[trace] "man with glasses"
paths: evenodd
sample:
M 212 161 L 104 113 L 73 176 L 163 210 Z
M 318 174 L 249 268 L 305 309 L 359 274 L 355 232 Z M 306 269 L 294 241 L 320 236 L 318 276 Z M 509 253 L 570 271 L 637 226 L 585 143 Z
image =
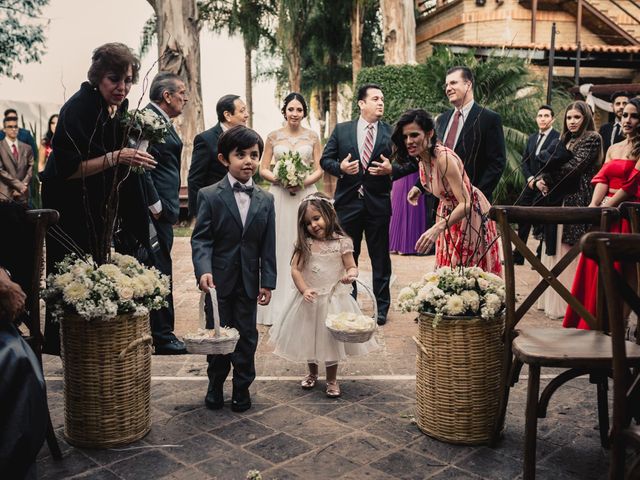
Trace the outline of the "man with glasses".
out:
M 18 126 L 17 117 L 8 117 L 3 120 L 3 126 L 5 134 L 5 138 L 0 141 L 0 202 L 16 202 L 26 204 L 29 197 L 29 185 L 32 177 L 34 158 L 33 151 L 29 145 L 18 140 Z
M 18 140 L 29 145 L 32 149 L 34 157 L 34 159 L 37 155 L 38 149 L 35 140 L 30 131 L 24 128 L 19 127 L 17 136 Z M 4 118 L 14 118 L 18 123 L 18 115 L 16 110 L 12 108 L 4 110 Z M 0 140 L 4 140 L 5 136 L 5 132 L 0 130 Z

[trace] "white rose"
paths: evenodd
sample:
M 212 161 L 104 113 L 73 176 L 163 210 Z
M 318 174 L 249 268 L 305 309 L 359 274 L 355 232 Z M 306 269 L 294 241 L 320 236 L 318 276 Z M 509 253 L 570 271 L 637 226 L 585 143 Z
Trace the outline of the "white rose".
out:
M 465 312 L 466 310 L 463 299 L 460 295 L 452 294 L 448 299 L 444 308 L 444 313 L 451 315 L 459 315 Z
M 70 304 L 74 304 L 79 301 L 87 299 L 89 296 L 89 291 L 84 284 L 76 282 L 71 282 L 64 288 L 63 293 L 63 297 L 66 302 Z
M 488 289 L 490 285 L 488 281 L 485 279 L 481 277 L 477 279 L 477 282 L 480 289 L 483 290 L 483 291 Z
M 464 300 L 465 304 L 468 308 L 474 312 L 477 312 L 480 306 L 480 298 L 477 292 L 470 290 L 466 290 L 461 293 L 462 300 Z

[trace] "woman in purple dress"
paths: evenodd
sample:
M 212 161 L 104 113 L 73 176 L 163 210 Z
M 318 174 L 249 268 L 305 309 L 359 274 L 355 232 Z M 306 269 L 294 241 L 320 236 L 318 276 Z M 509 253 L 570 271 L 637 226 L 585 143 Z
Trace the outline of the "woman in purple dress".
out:
M 392 209 L 392 214 L 389 229 L 389 244 L 390 252 L 402 254 L 416 254 L 415 246 L 418 239 L 423 232 L 427 229 L 426 220 L 426 208 L 424 196 L 420 196 L 417 206 L 413 206 L 407 202 L 407 195 L 409 191 L 416 183 L 419 174 L 416 172 L 394 182 L 391 195 Z

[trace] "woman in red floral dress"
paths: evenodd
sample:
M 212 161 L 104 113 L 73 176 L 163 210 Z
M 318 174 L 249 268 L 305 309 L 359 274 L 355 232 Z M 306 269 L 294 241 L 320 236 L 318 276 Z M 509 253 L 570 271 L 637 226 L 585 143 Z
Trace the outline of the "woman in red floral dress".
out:
M 405 112 L 397 122 L 392 138 L 395 146 L 395 155 L 398 162 L 407 162 L 411 157 L 419 160 L 420 180 L 426 191 L 430 192 L 440 200 L 435 224 L 421 235 L 416 244 L 416 249 L 420 254 L 428 251 L 435 242 L 436 267 L 447 266 L 476 266 L 488 272 L 501 275 L 502 271 L 498 235 L 495 223 L 488 218 L 488 212 L 491 206 L 481 191 L 471 185 L 462 161 L 454 152 L 437 141 L 434 129 L 434 122 L 430 114 L 421 109 L 413 109 Z

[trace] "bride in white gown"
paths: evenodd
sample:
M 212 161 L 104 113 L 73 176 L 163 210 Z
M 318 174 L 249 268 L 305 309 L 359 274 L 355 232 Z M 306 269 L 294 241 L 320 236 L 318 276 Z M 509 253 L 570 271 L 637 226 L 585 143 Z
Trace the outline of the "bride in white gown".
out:
M 290 273 L 290 262 L 297 233 L 297 211 L 301 200 L 317 190 L 315 184 L 322 176 L 323 172 L 319 162 L 322 150 L 318 134 L 300 125 L 309 112 L 303 95 L 294 92 L 285 97 L 281 111 L 286 121 L 285 126 L 270 133 L 266 140 L 263 156 L 261 160 L 260 176 L 273 184 L 269 190 L 274 196 L 276 216 L 276 249 L 277 283 L 268 306 L 258 306 L 257 324 L 272 325 L 274 321 L 282 316 L 283 303 L 288 297 L 288 291 L 295 288 Z M 304 181 L 304 187 L 284 188 L 277 181 L 271 169 L 272 164 L 288 151 L 295 151 L 299 153 L 303 161 L 314 168 Z

